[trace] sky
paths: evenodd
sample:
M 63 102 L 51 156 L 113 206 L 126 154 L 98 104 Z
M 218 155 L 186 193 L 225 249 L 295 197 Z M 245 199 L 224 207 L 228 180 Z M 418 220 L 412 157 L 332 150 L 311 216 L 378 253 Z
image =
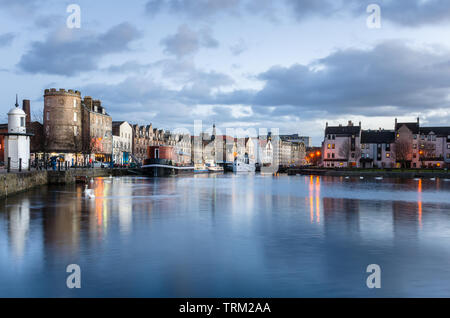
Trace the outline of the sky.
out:
M 356 0 L 130 0 L 126 1 L 86 0 L 0 0 L 0 121 L 6 121 L 6 113 L 15 104 L 15 93 L 22 99 L 31 99 L 32 117 L 42 111 L 44 88 L 60 88 L 80 90 L 82 95 L 100 99 L 114 120 L 125 120 L 131 123 L 149 124 L 162 129 L 193 129 L 194 120 L 202 120 L 205 129 L 215 123 L 220 131 L 225 133 L 226 128 L 259 129 L 278 128 L 281 134 L 296 133 L 312 137 L 313 144 L 319 145 L 323 138 L 325 125 L 345 124 L 350 120 L 366 129 L 393 129 L 395 119 L 414 122 L 418 116 L 424 126 L 450 126 L 450 2 L 446 0 L 380 0 L 376 1 Z M 71 3 L 80 7 L 80 28 L 69 28 L 66 21 L 72 13 L 66 10 Z M 380 8 L 380 28 L 370 28 L 367 21 L 374 14 L 366 9 L 375 2 Z

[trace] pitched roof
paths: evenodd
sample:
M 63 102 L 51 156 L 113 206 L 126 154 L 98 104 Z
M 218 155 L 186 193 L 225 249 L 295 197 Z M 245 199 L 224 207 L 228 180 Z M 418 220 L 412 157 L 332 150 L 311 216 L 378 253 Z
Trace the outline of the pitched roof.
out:
M 410 122 L 408 123 L 397 123 L 395 128 L 396 132 L 398 130 L 404 125 L 414 134 L 418 134 L 419 132 L 419 123 L 415 122 Z
M 359 135 L 361 128 L 360 126 L 327 126 L 325 132 L 326 135 L 330 134 L 337 135 L 343 135 L 347 136 L 354 135 Z
M 386 130 L 362 130 L 361 137 L 361 143 L 364 144 L 381 144 L 383 143 L 387 144 L 395 142 L 395 133 L 394 131 Z
M 427 135 L 431 133 L 432 132 L 438 136 L 446 136 L 444 137 L 450 136 L 450 127 L 421 127 L 420 130 L 420 134 L 424 134 Z

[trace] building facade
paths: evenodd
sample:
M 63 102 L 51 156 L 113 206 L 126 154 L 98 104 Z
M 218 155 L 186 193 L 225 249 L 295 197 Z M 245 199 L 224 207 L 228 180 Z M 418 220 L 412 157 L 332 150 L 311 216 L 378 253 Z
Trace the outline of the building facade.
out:
M 133 130 L 131 126 L 128 122 L 124 121 L 112 121 L 113 143 L 113 157 L 114 163 L 120 165 L 129 164 L 131 159 L 132 147 L 133 134 Z

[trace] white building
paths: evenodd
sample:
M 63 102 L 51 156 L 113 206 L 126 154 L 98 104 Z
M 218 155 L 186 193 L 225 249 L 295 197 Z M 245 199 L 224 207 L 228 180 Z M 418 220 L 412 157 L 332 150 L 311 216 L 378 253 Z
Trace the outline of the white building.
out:
M 5 136 L 4 145 L 5 160 L 6 164 L 10 159 L 10 169 L 28 169 L 30 156 L 30 138 L 32 134 L 26 134 L 26 113 L 18 107 L 17 96 L 16 98 L 16 107 L 12 108 L 8 113 L 8 132 L 2 134 Z
M 130 155 L 132 151 L 132 145 L 133 131 L 132 127 L 128 122 L 124 121 L 115 121 L 112 123 L 113 139 L 113 159 L 115 164 L 126 164 L 130 163 L 131 156 Z

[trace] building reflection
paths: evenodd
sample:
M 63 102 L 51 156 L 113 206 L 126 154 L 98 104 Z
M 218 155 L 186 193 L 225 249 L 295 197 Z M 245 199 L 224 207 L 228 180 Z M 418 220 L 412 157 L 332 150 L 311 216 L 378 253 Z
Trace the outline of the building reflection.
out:
M 63 254 L 72 255 L 78 252 L 80 241 L 80 230 L 82 207 L 81 201 L 73 198 L 73 191 L 76 191 L 76 197 L 79 198 L 82 194 L 81 189 L 74 187 L 70 187 L 65 191 L 49 191 L 47 194 L 47 199 L 42 210 L 42 214 L 44 245 L 45 249 L 55 251 L 59 254 Z
M 360 234 L 360 209 L 359 200 L 344 198 L 325 197 L 323 200 L 323 216 L 325 232 L 327 234 L 335 233 L 341 235 L 343 234 L 350 235 Z
M 8 222 L 9 243 L 13 255 L 18 259 L 22 259 L 24 255 L 29 231 L 30 221 L 30 203 L 28 199 L 24 199 L 15 204 L 7 205 L 6 210 Z

